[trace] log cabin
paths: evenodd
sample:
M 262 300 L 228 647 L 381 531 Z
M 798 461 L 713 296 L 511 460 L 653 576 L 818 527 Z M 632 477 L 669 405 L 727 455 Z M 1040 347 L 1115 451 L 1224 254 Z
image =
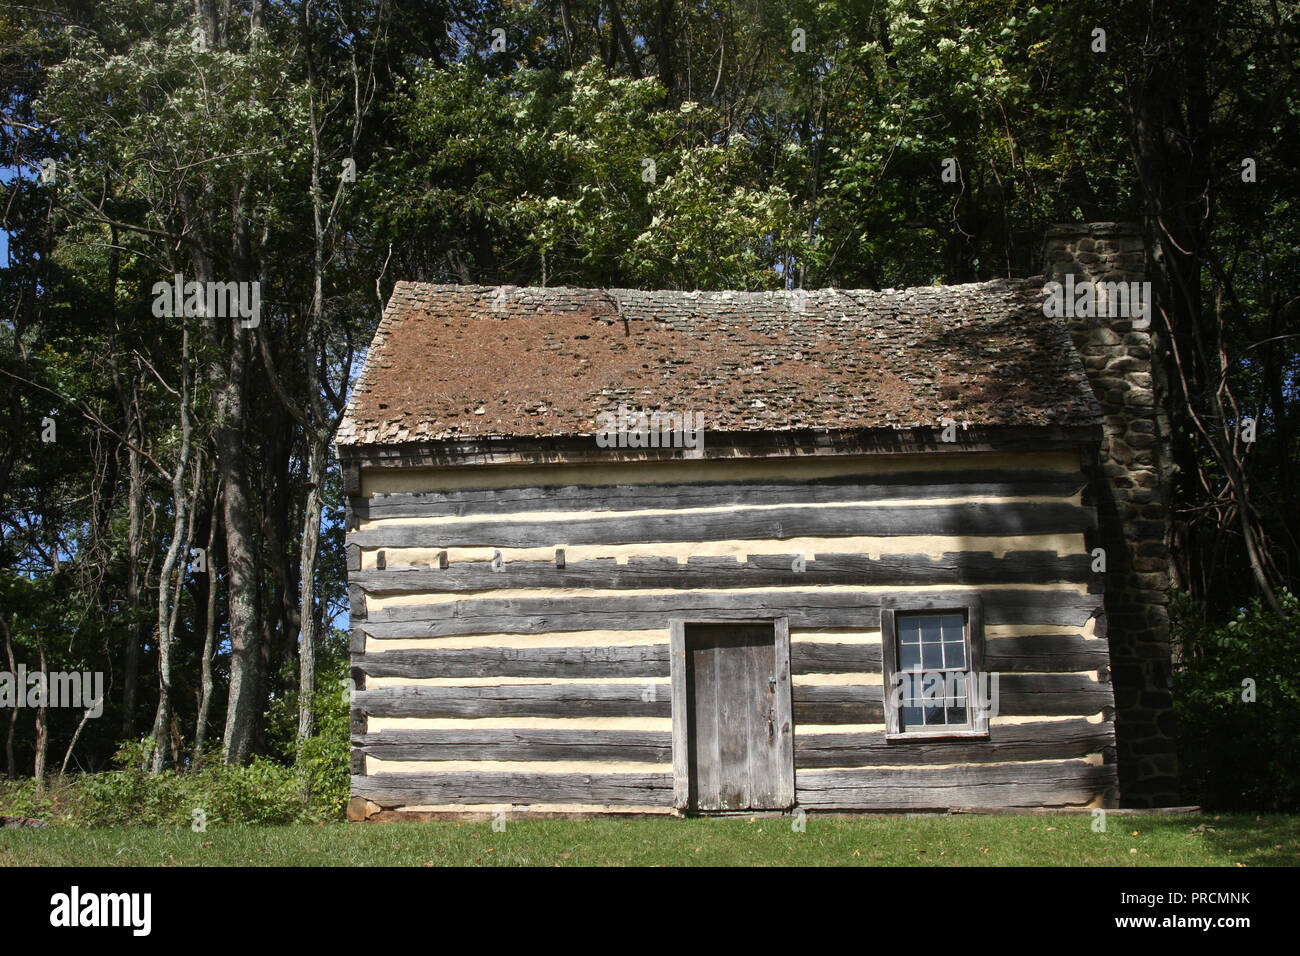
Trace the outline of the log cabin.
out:
M 1045 277 L 1130 281 L 1145 271 L 1137 229 L 1113 223 L 1054 227 L 1046 241 L 1044 277 L 880 291 L 693 292 L 396 283 L 335 438 L 346 498 L 352 689 L 351 820 L 456 814 L 724 813 L 1114 806 L 1169 803 L 1175 778 L 1167 689 L 1168 633 L 1163 596 L 1168 534 L 1150 332 L 1123 315 L 1047 315 Z

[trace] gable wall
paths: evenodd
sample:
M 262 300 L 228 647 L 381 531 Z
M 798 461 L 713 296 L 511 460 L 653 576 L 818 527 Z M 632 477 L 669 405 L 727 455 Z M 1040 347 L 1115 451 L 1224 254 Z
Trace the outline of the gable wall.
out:
M 1095 522 L 1077 452 L 618 464 L 573 468 L 362 470 L 360 494 L 350 500 L 349 562 L 353 613 L 353 792 L 361 808 L 487 809 L 524 804 L 535 810 L 670 810 L 673 803 L 669 622 L 673 619 L 788 617 L 790 623 L 797 803 L 815 810 L 1114 804 L 1115 773 L 1105 630 L 1086 540 Z M 893 745 L 885 743 L 879 611 L 882 597 L 922 593 L 963 595 L 980 594 L 986 623 L 985 669 L 1000 674 L 1000 706 L 988 741 Z M 792 570 L 798 552 L 806 570 Z

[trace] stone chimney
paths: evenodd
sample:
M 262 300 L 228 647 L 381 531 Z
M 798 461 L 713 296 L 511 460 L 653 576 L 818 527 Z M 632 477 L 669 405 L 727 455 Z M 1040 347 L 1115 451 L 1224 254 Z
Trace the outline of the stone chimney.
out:
M 1066 309 L 1064 317 L 1104 415 L 1103 435 L 1090 489 L 1099 517 L 1099 540 L 1088 547 L 1102 546 L 1106 551 L 1105 601 L 1116 709 L 1117 752 L 1121 805 L 1129 807 L 1170 806 L 1178 802 L 1177 766 L 1170 681 L 1171 655 L 1168 611 L 1170 521 L 1168 419 L 1163 409 L 1158 367 L 1153 370 L 1151 328 L 1156 310 L 1147 291 L 1147 318 L 1107 301 L 1090 316 L 1079 316 Z M 1044 249 L 1044 280 L 1064 283 L 1142 283 L 1148 278 L 1142 228 L 1129 222 L 1053 225 L 1047 232 Z

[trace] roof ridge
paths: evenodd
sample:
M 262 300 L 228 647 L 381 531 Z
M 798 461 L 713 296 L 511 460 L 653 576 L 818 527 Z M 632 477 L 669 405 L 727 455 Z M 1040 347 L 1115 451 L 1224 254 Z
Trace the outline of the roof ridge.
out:
M 794 295 L 797 291 L 809 295 L 829 293 L 866 295 L 870 296 L 921 292 L 936 293 L 947 290 L 1019 290 L 1041 286 L 1045 280 L 1042 275 L 1027 277 L 1001 277 L 964 283 L 950 283 L 878 289 L 830 286 L 812 288 L 772 289 L 749 290 L 743 289 L 703 289 L 689 290 L 665 288 L 643 289 L 628 287 L 560 286 L 519 285 L 510 283 L 484 284 L 444 283 L 410 280 L 398 280 L 394 287 L 394 295 L 402 287 L 421 292 L 479 292 L 503 290 L 554 295 L 584 293 L 612 295 L 618 293 L 647 296 L 734 296 L 773 297 Z

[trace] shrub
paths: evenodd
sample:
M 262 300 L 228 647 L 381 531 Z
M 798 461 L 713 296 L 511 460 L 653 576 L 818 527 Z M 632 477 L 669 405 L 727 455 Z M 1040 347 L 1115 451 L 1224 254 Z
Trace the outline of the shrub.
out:
M 189 782 L 170 770 L 154 775 L 144 769 L 153 749 L 148 741 L 125 742 L 114 755 L 114 762 L 122 769 L 107 772 L 79 775 L 70 781 L 78 796 L 73 802 L 77 805 L 76 824 L 83 826 L 142 826 L 175 825 L 184 810 Z
M 1213 810 L 1300 810 L 1300 600 L 1285 590 L 1278 595 L 1285 615 L 1280 620 L 1256 598 L 1228 622 L 1208 624 L 1195 620 L 1195 607 L 1184 597 L 1174 601 L 1175 639 L 1181 642 L 1183 659 L 1173 678 L 1180 772 L 1185 798 Z M 1244 700 L 1246 679 L 1253 681 L 1255 701 Z
M 215 765 L 196 774 L 196 782 L 204 786 L 195 798 L 204 798 L 209 802 L 196 804 L 204 811 L 209 824 L 239 823 L 246 824 L 285 824 L 304 821 L 310 818 L 310 809 L 303 799 L 298 778 L 292 769 L 257 756 L 248 766 Z
M 342 819 L 350 794 L 350 703 L 341 690 L 348 668 L 348 662 L 344 661 L 321 675 L 313 705 L 316 735 L 303 743 L 296 756 L 296 765 L 308 788 L 311 806 L 316 813 L 331 819 Z
M 291 763 L 296 771 L 300 787 L 314 815 L 328 819 L 342 819 L 350 793 L 349 753 L 350 749 L 350 708 L 348 696 L 345 691 L 350 661 L 345 657 L 331 659 L 324 656 L 317 674 L 317 690 L 311 702 L 316 734 L 300 745 L 297 740 L 298 714 L 298 698 L 295 692 L 273 702 L 267 721 L 269 744 L 285 763 Z
M 55 824 L 82 827 L 134 826 L 191 827 L 198 809 L 206 826 L 287 824 L 339 817 L 346 800 L 346 782 L 342 804 L 337 801 L 336 786 L 323 768 L 318 774 L 323 796 L 310 802 L 305 799 L 300 772 L 260 756 L 246 766 L 227 766 L 214 751 L 187 769 L 152 774 L 146 769 L 150 748 L 148 741 L 123 744 L 114 757 L 119 769 L 108 772 L 51 777 L 44 789 L 37 789 L 34 779 L 0 783 L 0 814 L 33 817 Z

